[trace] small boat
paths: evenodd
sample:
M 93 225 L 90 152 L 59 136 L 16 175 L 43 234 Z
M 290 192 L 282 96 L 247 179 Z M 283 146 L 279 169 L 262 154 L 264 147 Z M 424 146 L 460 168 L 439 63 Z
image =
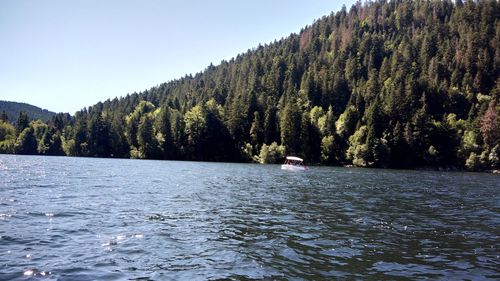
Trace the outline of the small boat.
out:
M 307 171 L 308 169 L 308 167 L 303 164 L 303 159 L 293 156 L 287 156 L 285 161 L 284 164 L 281 165 L 281 169 L 283 170 L 298 171 Z

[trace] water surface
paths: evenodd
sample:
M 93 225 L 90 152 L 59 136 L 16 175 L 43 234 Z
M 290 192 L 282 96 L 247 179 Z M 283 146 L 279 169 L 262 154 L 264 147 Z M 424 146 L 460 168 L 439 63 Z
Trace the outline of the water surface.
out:
M 160 280 L 274 279 L 279 280 L 300 279 L 329 280 L 338 278 L 379 280 L 434 279 L 461 280 L 498 280 L 500 276 L 500 177 L 489 174 L 383 170 L 313 167 L 306 173 L 282 171 L 278 165 L 265 165 L 135 160 L 0 155 L 0 280 Z

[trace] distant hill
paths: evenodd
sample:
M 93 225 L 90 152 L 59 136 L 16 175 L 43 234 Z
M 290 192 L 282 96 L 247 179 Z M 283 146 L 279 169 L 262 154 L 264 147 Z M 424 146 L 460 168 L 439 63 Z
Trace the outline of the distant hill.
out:
M 35 120 L 40 119 L 44 121 L 48 121 L 48 120 L 57 113 L 28 104 L 8 101 L 0 101 L 0 115 L 4 110 L 8 117 L 10 122 L 12 123 L 16 122 L 20 112 L 25 111 L 31 120 Z

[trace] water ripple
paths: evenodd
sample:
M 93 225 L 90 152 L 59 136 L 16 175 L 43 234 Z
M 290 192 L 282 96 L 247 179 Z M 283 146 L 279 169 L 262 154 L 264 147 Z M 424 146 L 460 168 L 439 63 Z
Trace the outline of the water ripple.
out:
M 281 171 L 277 165 L 249 165 L 241 164 L 119 160 L 60 157 L 37 157 L 0 155 L 0 237 L 0 280 L 24 280 L 32 278 L 54 280 L 164 280 L 341 279 L 455 279 L 498 280 L 500 276 L 499 248 L 500 210 L 498 176 L 484 174 L 399 171 L 314 167 L 307 173 L 292 173 Z

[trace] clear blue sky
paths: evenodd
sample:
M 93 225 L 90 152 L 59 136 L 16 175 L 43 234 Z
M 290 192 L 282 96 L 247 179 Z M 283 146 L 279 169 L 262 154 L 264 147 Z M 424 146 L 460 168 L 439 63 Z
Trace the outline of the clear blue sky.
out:
M 110 98 L 123 96 L 129 93 L 138 92 L 185 75 L 201 71 L 211 63 L 218 65 L 222 59 L 228 60 L 260 43 L 265 44 L 297 32 L 303 27 L 312 23 L 316 19 L 337 11 L 344 5 L 348 8 L 356 1 L 310 0 L 297 1 L 287 0 L 213 0 L 209 1 L 175 0 L 115 0 L 111 1 L 91 0 L 0 0 L 0 100 L 26 102 L 52 111 L 73 113 L 82 108 Z

